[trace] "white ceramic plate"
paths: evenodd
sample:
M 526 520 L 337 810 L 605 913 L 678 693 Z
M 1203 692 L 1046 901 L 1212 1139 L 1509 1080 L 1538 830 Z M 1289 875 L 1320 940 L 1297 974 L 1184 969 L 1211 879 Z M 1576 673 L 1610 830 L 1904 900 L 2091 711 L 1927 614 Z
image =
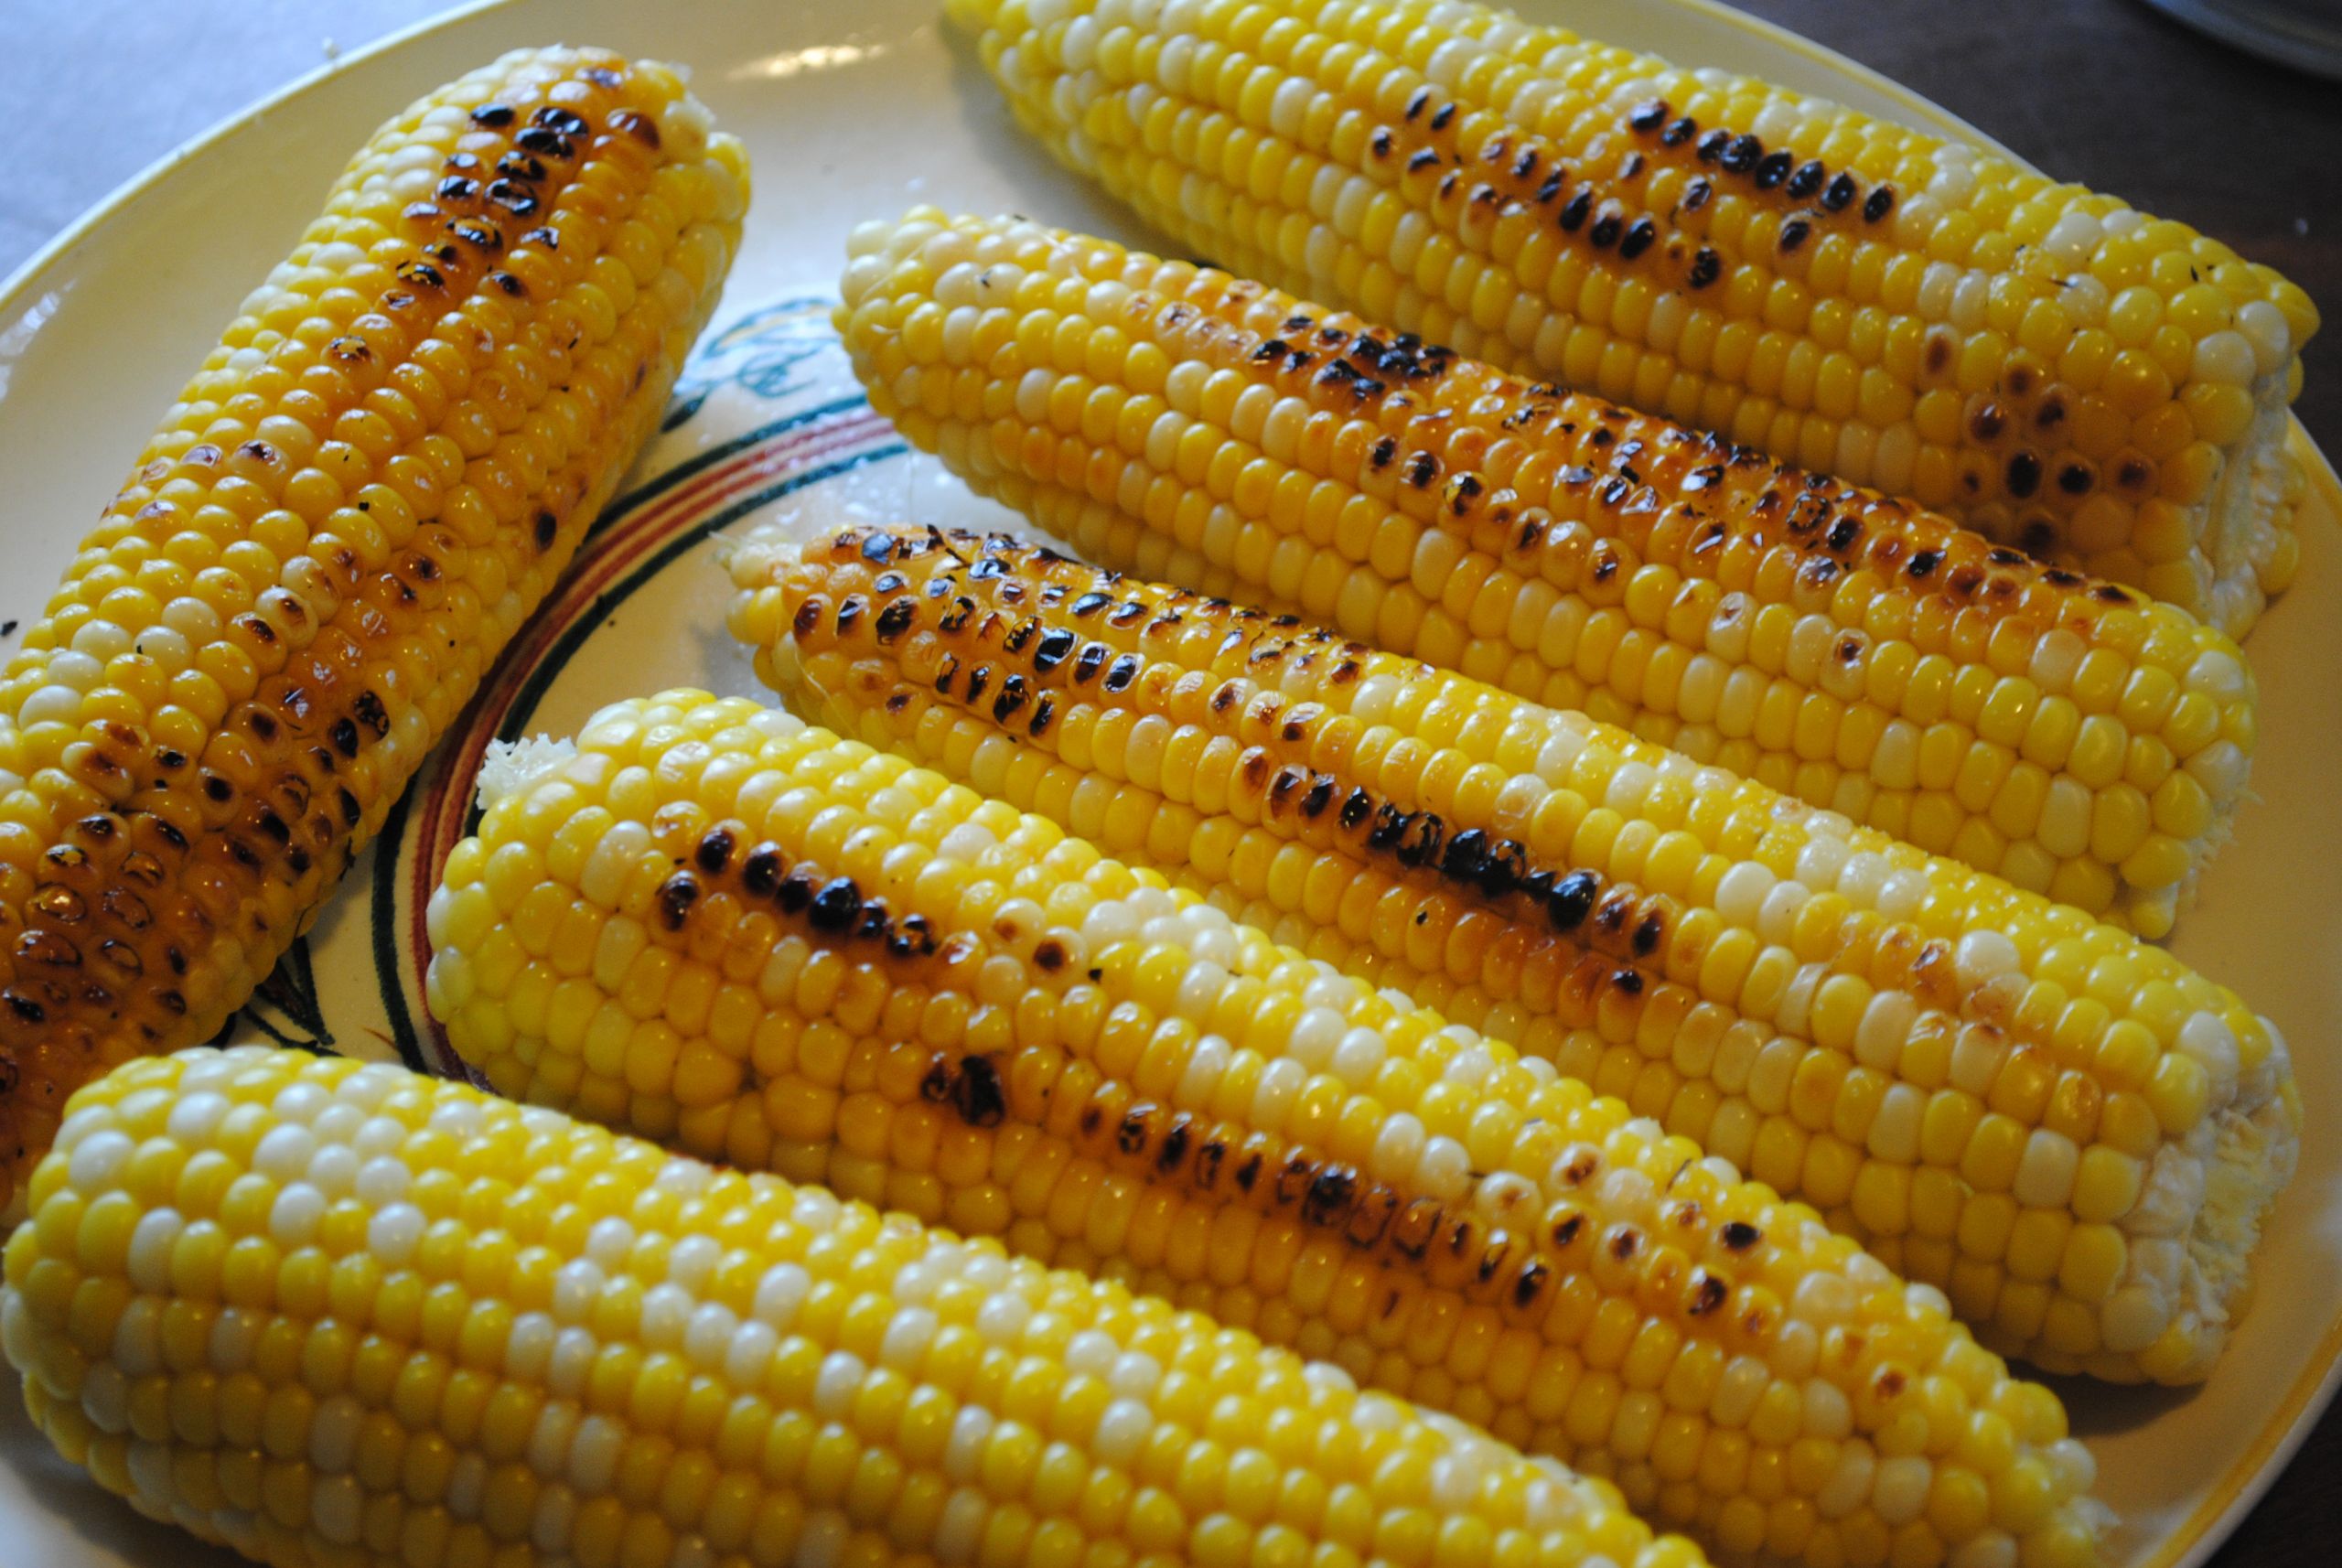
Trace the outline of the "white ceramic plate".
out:
M 7 477 L 0 617 L 27 622 L 143 437 L 243 294 L 289 247 L 349 149 L 411 98 L 509 48 L 567 39 L 687 62 L 716 115 L 751 147 L 758 193 L 727 296 L 662 435 L 605 519 L 562 596 L 541 615 L 242 1029 L 443 1068 L 449 1060 L 420 1007 L 419 896 L 465 822 L 464 787 L 480 746 L 497 735 L 568 730 L 605 701 L 678 683 L 754 693 L 748 664 L 720 629 L 724 584 L 707 558 L 707 536 L 753 514 L 1006 521 L 902 446 L 858 397 L 826 324 L 846 231 L 927 199 L 961 211 L 1010 210 L 1143 242 L 1143 231 L 1016 134 L 966 47 L 940 25 L 935 0 L 715 0 L 652 8 L 618 0 L 517 0 L 439 21 L 338 64 L 175 155 L 112 198 L 0 290 L 0 473 Z M 2261 624 L 2249 645 L 2264 685 L 2258 790 L 2173 946 L 2275 1017 L 2292 1041 L 2313 1126 L 2342 1098 L 2342 840 L 2329 790 L 2342 769 L 2342 725 L 2320 672 L 2342 666 L 2342 488 L 2304 440 L 2318 495 L 2304 521 L 2302 583 Z M 2183 1393 L 2070 1384 L 2060 1391 L 2100 1461 L 2100 1494 L 2125 1520 L 2114 1555 L 2123 1568 L 2186 1568 L 2202 1562 L 2283 1463 L 2333 1391 L 2342 1338 L 2342 1145 L 2314 1135 L 2262 1249 L 2261 1298 L 2208 1385 Z M 1702 0 L 1518 0 L 1590 35 L 1760 75 L 1926 128 L 1983 139 L 1927 102 L 1826 51 Z M 51 1568 L 229 1562 L 143 1520 L 53 1455 L 28 1425 L 7 1373 L 0 1396 L 0 1561 Z

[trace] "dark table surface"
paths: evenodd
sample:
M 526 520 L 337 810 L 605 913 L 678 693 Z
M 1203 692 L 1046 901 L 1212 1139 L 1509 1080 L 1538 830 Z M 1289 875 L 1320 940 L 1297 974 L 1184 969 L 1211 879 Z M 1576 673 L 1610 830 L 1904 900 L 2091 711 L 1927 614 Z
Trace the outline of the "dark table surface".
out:
M 1842 51 L 1943 105 L 2057 177 L 2117 192 L 2144 209 L 2212 232 L 2300 282 L 2329 313 L 2327 329 L 2310 346 L 2299 415 L 2332 453 L 2342 446 L 2342 88 L 2232 53 L 2127 0 L 1741 0 L 1742 7 Z M 0 274 L 6 274 L 94 200 L 173 145 L 330 57 L 440 10 L 431 0 L 5 0 L 0 6 L 0 103 L 8 103 L 16 154 L 0 172 Z M 2213 1563 L 2215 1568 L 2331 1568 L 2342 1556 L 2342 1407 L 2322 1421 L 2298 1456 Z M 136 113 L 91 116 L 69 111 L 86 104 L 136 105 Z

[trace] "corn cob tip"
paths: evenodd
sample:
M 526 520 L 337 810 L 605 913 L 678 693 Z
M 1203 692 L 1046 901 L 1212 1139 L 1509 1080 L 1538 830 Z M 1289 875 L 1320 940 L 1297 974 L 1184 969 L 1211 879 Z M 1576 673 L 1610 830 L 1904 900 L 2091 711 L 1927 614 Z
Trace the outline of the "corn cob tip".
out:
M 963 33 L 978 35 L 997 26 L 1005 0 L 946 0 L 944 9 L 947 19 Z M 1040 0 L 1040 8 L 1047 8 L 1047 0 Z
M 536 782 L 551 774 L 575 755 L 575 743 L 540 734 L 515 741 L 491 743 L 481 764 L 476 782 L 476 797 L 482 811 L 492 810 L 504 800 L 527 792 Z
M 840 279 L 841 303 L 833 314 L 833 323 L 842 336 L 845 335 L 856 309 L 883 287 L 897 264 L 928 239 L 950 227 L 953 220 L 942 209 L 924 203 L 908 210 L 897 220 L 866 220 L 849 231 L 846 248 L 848 263 Z
M 716 565 L 730 575 L 736 586 L 745 587 L 773 581 L 801 557 L 801 549 L 784 524 L 766 523 L 742 534 L 720 536 L 714 545 Z

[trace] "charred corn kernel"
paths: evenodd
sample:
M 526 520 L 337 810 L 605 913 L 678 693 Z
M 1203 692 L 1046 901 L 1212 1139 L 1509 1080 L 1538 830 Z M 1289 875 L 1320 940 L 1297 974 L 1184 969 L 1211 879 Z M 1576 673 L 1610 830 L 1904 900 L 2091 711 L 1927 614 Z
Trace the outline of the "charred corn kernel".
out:
M 1610 1475 L 1668 1523 L 1720 1544 L 1737 1539 L 1726 1510 L 1759 1500 L 1730 1487 L 1670 1507 L 1649 1484 L 1667 1378 L 1686 1355 L 1713 1358 L 1720 1383 L 1672 1408 L 1709 1439 L 1748 1438 L 1764 1465 L 1810 1439 L 1842 1466 L 1907 1432 L 1943 1456 L 1958 1438 L 1923 1395 L 1929 1376 L 1958 1367 L 1975 1405 L 2017 1402 L 2004 1368 L 1948 1317 L 1937 1291 L 1905 1284 L 1818 1219 L 1542 1062 L 1307 959 L 1036 818 L 888 756 L 744 702 L 681 692 L 603 711 L 568 754 L 521 751 L 489 769 L 476 869 L 576 813 L 607 805 L 606 843 L 626 865 L 596 897 L 542 862 L 564 902 L 668 957 L 670 999 L 693 981 L 738 987 L 786 1026 L 727 1098 L 686 1105 L 669 1083 L 610 1082 L 609 1113 L 706 1155 L 739 1155 L 734 1130 L 811 1100 L 836 1110 L 826 1126 L 772 1138 L 766 1165 L 959 1230 L 983 1229 L 1047 1262 L 1080 1263 L 1276 1337 L 1358 1377 Z M 586 1103 L 543 1068 L 555 1043 L 506 1025 L 513 987 L 446 942 L 435 948 L 430 997 L 453 1042 L 500 1088 L 530 1100 Z M 455 860 L 429 916 L 435 932 L 503 919 L 535 962 L 550 933 Z M 2067 1498 L 2047 1517 L 2087 1520 L 2087 1458 L 2036 1420 L 2011 1456 Z M 1826 1562 L 1878 1519 L 1856 1501 L 1852 1522 L 1819 1522 L 1804 1554 Z M 1928 1498 L 1946 1466 L 1929 1458 L 1906 1479 L 1914 1507 Z M 1823 1348 L 1857 1333 L 1870 1348 L 1834 1359 Z M 838 966 L 834 986 L 808 983 L 822 964 Z
M 2287 403 L 2318 314 L 2303 290 L 2215 242 L 1962 144 L 1939 141 L 1787 90 L 1668 64 L 1482 6 L 1432 0 L 1267 0 L 1262 5 L 1129 5 L 1119 0 L 951 0 L 1022 124 L 1187 250 L 1511 368 L 1532 369 L 1586 392 L 1715 429 L 1790 461 L 1948 510 L 1995 541 L 2155 591 L 2239 636 L 2283 582 L 2293 558 Z M 2171 526 L 2150 545 L 2149 509 L 2161 502 Z
M 2198 1377 L 2218 1355 L 2262 1215 L 2296 1161 L 2299 1112 L 2284 1049 L 2232 996 L 2133 936 L 1623 733 L 1295 622 L 1105 573 L 1002 537 L 852 527 L 804 547 L 759 532 L 735 546 L 733 631 L 756 650 L 758 673 L 811 716 L 1056 820 L 1109 854 L 1150 865 L 1288 944 L 1519 1046 L 1821 1210 L 1831 1222 L 1893 1255 L 1902 1234 L 1864 1219 L 1894 1188 L 1860 1188 L 1866 1168 L 1950 1176 L 1920 1207 L 1938 1238 L 1961 1224 L 1966 1204 L 2001 1198 L 2121 1227 L 2142 1246 L 2122 1283 L 2079 1305 L 2095 1315 L 2135 1312 L 2134 1280 L 2183 1327 Z M 2110 1342 L 2079 1354 L 2034 1339 L 2029 1309 L 2001 1310 L 1998 1295 L 1971 1320 L 1987 1343 L 2064 1369 L 2135 1380 L 2148 1369 Z M 1922 1282 L 1950 1288 L 1951 1259 L 1917 1252 L 1896 1259 Z M 2012 1267 L 2004 1223 L 1966 1254 L 1998 1270 Z M 2131 1167 L 2130 1206 L 2109 1214 L 2104 1163 Z
M 2254 683 L 2233 644 L 2179 611 L 2028 560 L 1898 502 L 1801 476 L 1725 442 L 1499 372 L 1226 275 L 1014 220 L 950 220 L 926 209 L 855 233 L 837 322 L 876 404 L 961 472 L 1104 564 L 1245 602 L 1265 602 L 1554 706 L 1569 707 L 1960 857 L 2036 893 L 2057 890 L 2151 936 L 2163 935 L 2243 793 L 2250 756 L 2229 726 L 2250 723 Z M 1003 346 L 978 365 L 923 355 L 908 324 L 946 305 Z M 1134 418 L 1106 431 L 1080 414 L 1091 396 L 1140 386 L 1130 346 L 1143 342 L 1173 367 Z M 2090 832 L 2090 810 L 2116 788 L 2165 797 L 2136 839 Z M 987 388 L 981 412 L 946 396 L 972 374 Z
M 666 67 L 565 48 L 515 53 L 418 102 L 360 150 L 290 257 L 250 296 L 167 416 L 0 681 L 0 1210 L 47 1145 L 70 1091 L 115 1061 L 208 1038 L 274 964 L 566 560 L 656 421 L 680 362 L 712 306 L 738 237 L 747 177 L 743 155 Z
M 721 1171 L 593 1125 L 390 1067 L 252 1047 L 133 1061 L 79 1092 L 35 1185 L 34 1219 L 10 1238 L 0 1328 L 33 1417 L 61 1450 L 144 1511 L 263 1562 L 655 1564 L 1105 1560 L 1120 1554 L 1201 1563 L 1313 1561 L 1698 1568 L 1700 1552 L 1681 1537 L 1653 1538 L 1606 1482 L 1582 1477 L 1198 1316 L 768 1176 Z M 134 1198 L 122 1184 L 131 1146 L 160 1143 L 270 1184 L 276 1197 L 239 1240 L 268 1250 L 248 1299 L 232 1303 L 178 1267 L 225 1217 Z M 2011 1450 L 2043 1476 L 2016 1482 L 1945 1466 L 2023 1498 L 2053 1528 L 2079 1519 L 2055 1442 Z M 296 1282 L 303 1260 L 373 1273 L 372 1294 L 349 1324 L 318 1315 Z M 60 1230 L 107 1204 L 133 1225 L 126 1251 L 97 1257 Z M 1433 1556 L 1390 1554 L 1402 1538 L 1431 1545 Z M 2095 1554 L 2086 1526 L 2061 1562 Z M 318 1224 L 328 1210 L 355 1221 L 332 1238 Z

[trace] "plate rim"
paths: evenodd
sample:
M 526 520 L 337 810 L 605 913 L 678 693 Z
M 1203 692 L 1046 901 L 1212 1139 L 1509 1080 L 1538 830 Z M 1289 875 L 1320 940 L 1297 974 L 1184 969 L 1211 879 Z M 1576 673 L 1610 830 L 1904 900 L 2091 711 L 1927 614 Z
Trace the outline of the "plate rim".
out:
M 44 277 L 141 199 L 162 187 L 188 161 L 272 113 L 323 90 L 361 65 L 530 0 L 460 0 L 448 9 L 408 24 L 324 62 L 182 141 L 113 187 L 0 279 L 0 321 L 9 318 L 39 295 Z M 2285 1472 L 2322 1415 L 2342 1391 L 2342 1303 L 2309 1352 L 2304 1365 L 2244 1449 L 2204 1498 L 2135 1568 L 2202 1568 Z M 1644 0 L 1683 11 L 1802 59 L 1831 75 L 1853 81 L 1896 105 L 1907 125 L 1966 141 L 2032 172 L 2041 172 L 2030 160 L 1918 91 L 1833 48 L 1719 0 Z M 2304 466 L 2306 481 L 2326 490 L 2330 503 L 2342 512 L 2342 476 L 2297 416 L 2290 414 L 2289 448 Z M 1558 0 L 1524 0 L 1530 5 L 1556 4 Z

